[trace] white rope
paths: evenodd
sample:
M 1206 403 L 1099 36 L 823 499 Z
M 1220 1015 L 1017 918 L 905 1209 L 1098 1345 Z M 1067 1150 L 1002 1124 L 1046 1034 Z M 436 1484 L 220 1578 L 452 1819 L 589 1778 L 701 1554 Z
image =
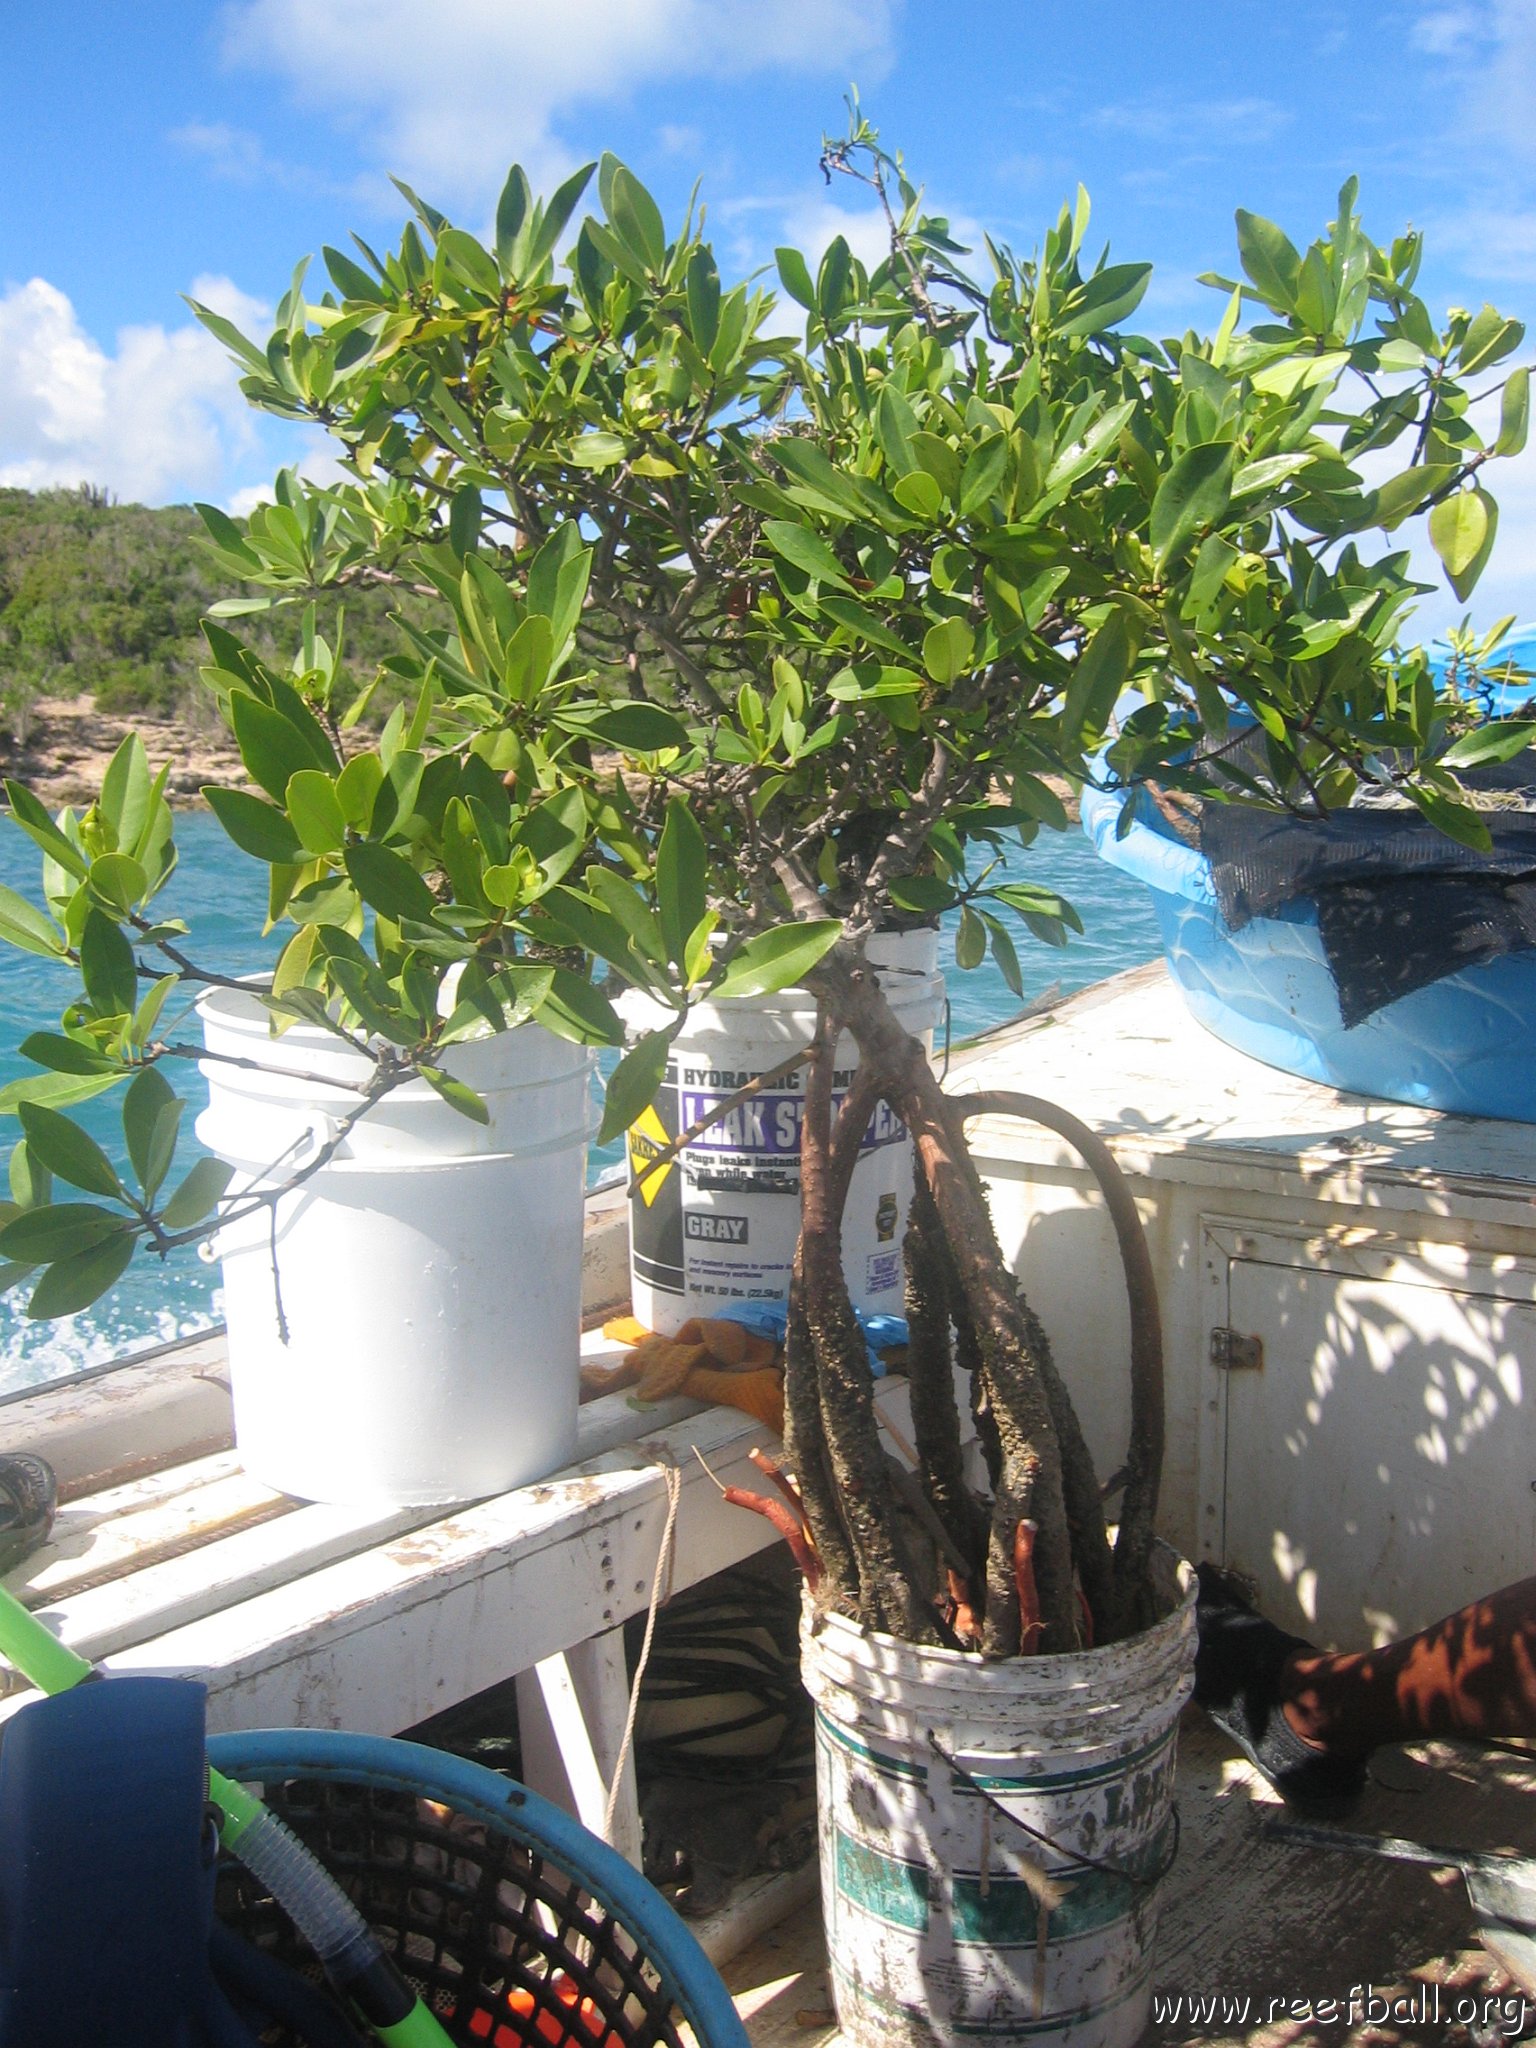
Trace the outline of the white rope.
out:
M 652 1586 L 645 1628 L 629 1699 L 627 1717 L 604 1809 L 602 1838 L 611 1845 L 614 1819 L 637 1719 L 642 1684 L 652 1646 L 657 1615 L 661 1605 L 670 1598 L 673 1542 L 681 1495 L 682 1473 L 675 1461 L 669 1461 L 665 1471 L 667 1510 Z

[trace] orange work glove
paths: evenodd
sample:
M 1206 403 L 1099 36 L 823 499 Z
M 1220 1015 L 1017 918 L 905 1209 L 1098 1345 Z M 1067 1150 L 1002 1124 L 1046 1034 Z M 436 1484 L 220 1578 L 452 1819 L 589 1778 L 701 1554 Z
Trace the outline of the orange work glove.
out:
M 782 1437 L 784 1430 L 784 1375 L 778 1365 L 766 1365 L 753 1370 L 723 1371 L 705 1366 L 693 1366 L 683 1384 L 682 1391 L 695 1398 L 716 1404 L 733 1406 L 748 1414 Z
M 645 1333 L 617 1367 L 585 1366 L 580 1374 L 583 1390 L 589 1397 L 633 1385 L 640 1399 L 654 1401 L 679 1392 L 714 1403 L 737 1406 L 783 1435 L 782 1373 L 777 1364 L 778 1352 L 774 1342 L 727 1318 L 691 1318 L 671 1338 Z

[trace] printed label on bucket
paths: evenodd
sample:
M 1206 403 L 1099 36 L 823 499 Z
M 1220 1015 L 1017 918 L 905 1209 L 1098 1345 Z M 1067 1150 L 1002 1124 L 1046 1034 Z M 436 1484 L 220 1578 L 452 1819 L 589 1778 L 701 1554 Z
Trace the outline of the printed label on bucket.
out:
M 762 1070 L 707 1066 L 692 1058 L 672 1058 L 655 1103 L 629 1128 L 629 1164 L 638 1184 L 631 1198 L 631 1256 L 635 1278 L 659 1293 L 695 1301 L 700 1310 L 730 1302 L 782 1302 L 787 1298 L 798 1226 L 799 1157 L 804 1105 L 804 1069 L 749 1097 L 667 1160 L 662 1156 L 676 1139 L 757 1078 Z M 903 1281 L 896 1231 L 910 1192 L 910 1172 L 873 1160 L 903 1157 L 908 1135 L 904 1123 L 882 1103 L 864 1133 L 845 1235 L 850 1234 L 861 1196 L 877 1211 L 868 1227 L 870 1236 L 891 1246 L 853 1277 L 870 1305 L 896 1305 Z M 854 1069 L 834 1073 L 834 1112 L 845 1097 Z M 870 1175 L 883 1183 L 871 1196 Z
M 828 1946 L 842 2032 L 858 2048 L 910 2048 L 917 2042 L 962 2037 L 1080 2039 L 1092 2048 L 1131 2048 L 1144 2026 L 1156 1885 L 1177 1844 L 1177 1825 L 1170 1808 L 1175 1742 L 1172 1728 L 1112 1758 L 981 1759 L 973 1750 L 964 1768 L 920 1765 L 921 1733 L 892 1734 L 888 1704 L 846 1727 L 817 1704 L 816 1735 L 822 1871 Z M 1020 1855 L 1049 1872 L 1063 1894 L 1047 1913 L 1019 1867 Z M 924 1726 L 926 1698 L 908 1703 L 915 1731 Z M 966 1744 L 945 1730 L 951 1755 L 967 1754 Z

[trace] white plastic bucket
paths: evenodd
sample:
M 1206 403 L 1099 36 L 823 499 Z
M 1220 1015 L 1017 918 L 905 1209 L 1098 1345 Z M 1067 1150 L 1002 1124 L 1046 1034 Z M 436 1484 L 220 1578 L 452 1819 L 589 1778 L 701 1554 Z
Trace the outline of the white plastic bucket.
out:
M 674 1162 L 643 1179 L 630 1198 L 632 1307 L 638 1321 L 669 1335 L 690 1317 L 745 1303 L 785 1304 L 799 1231 L 799 1152 L 806 1080 L 803 1068 L 778 1078 L 683 1150 Z M 658 1099 L 628 1132 L 631 1179 L 675 1137 L 813 1038 L 817 1003 L 806 989 L 793 987 L 765 997 L 734 999 L 695 1007 L 675 1042 Z M 913 1190 L 913 1165 L 906 1127 L 882 1104 L 873 1117 L 852 1180 L 842 1228 L 845 1273 L 854 1307 L 869 1313 L 901 1314 L 904 1284 L 900 1250 Z M 867 950 L 898 1018 L 931 1051 L 932 1033 L 943 1012 L 943 979 L 936 969 L 938 932 L 921 930 L 875 938 Z M 837 1047 L 834 1088 L 838 1102 L 851 1081 L 859 1055 L 846 1034 Z M 625 998 L 626 1017 L 644 1029 L 662 1021 L 645 999 Z
M 1159 1546 L 1153 1568 L 1171 1611 L 1147 1633 L 1097 1651 L 995 1662 L 911 1645 L 808 1610 L 802 1632 L 802 1675 L 816 1710 L 821 1885 L 828 1955 L 840 2030 L 858 2048 L 924 2048 L 981 2037 L 995 2042 L 1071 2043 L 1073 2048 L 1133 2048 L 1147 2025 L 1158 1884 L 1178 1845 L 1172 1805 L 1178 1715 L 1192 1685 L 1195 1583 L 1190 1567 Z M 1042 1922 L 1036 1897 L 1018 1873 L 1021 1855 L 1045 1870 L 1067 1894 Z
M 308 1500 L 360 1506 L 435 1504 L 482 1498 L 555 1471 L 574 1456 L 577 1420 L 584 1169 L 593 1053 L 531 1025 L 456 1046 L 443 1064 L 484 1096 L 491 1118 L 483 1127 L 458 1114 L 418 1078 L 390 1093 L 351 1130 L 337 1155 L 276 1207 L 221 1226 L 215 1247 L 222 1263 L 237 1442 L 246 1469 L 272 1488 Z M 303 1024 L 272 1040 L 262 1007 L 239 991 L 218 989 L 199 998 L 206 1048 L 210 1105 L 196 1123 L 199 1139 L 238 1170 L 230 1194 L 278 1183 L 329 1139 L 369 1078 L 372 1063 L 321 1030 Z

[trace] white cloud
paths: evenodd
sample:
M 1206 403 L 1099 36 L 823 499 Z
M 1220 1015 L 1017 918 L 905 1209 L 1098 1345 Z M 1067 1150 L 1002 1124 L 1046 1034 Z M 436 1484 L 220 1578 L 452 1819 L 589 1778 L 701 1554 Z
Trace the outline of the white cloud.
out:
M 166 141 L 198 161 L 211 177 L 244 187 L 260 186 L 294 192 L 331 194 L 374 212 L 398 212 L 398 196 L 383 176 L 370 171 L 345 180 L 328 177 L 306 164 L 285 161 L 271 155 L 260 137 L 253 131 L 221 122 L 191 121 L 167 132 Z
M 282 461 L 284 466 L 293 470 L 302 478 L 313 484 L 328 486 L 346 478 L 337 445 L 319 426 L 298 426 L 291 429 Z M 276 496 L 271 476 L 232 490 L 220 500 L 224 509 L 235 517 L 246 516 L 258 504 L 273 502 Z
M 185 496 L 222 496 L 233 468 L 258 447 L 258 436 L 222 346 L 191 321 L 173 328 L 152 324 L 121 328 L 109 350 L 84 329 L 68 296 L 45 279 L 35 278 L 0 293 L 0 484 L 33 488 L 89 481 L 126 499 L 157 503 Z M 197 278 L 193 293 L 244 326 L 259 330 L 266 310 L 225 277 Z
M 740 273 L 774 269 L 774 250 L 783 245 L 801 250 L 814 280 L 828 246 L 841 235 L 855 258 L 872 273 L 890 254 L 889 228 L 877 201 L 841 205 L 832 192 L 857 187 L 842 185 L 796 197 L 784 193 L 731 199 L 713 210 L 723 256 Z M 947 214 L 941 204 L 925 196 L 924 211 L 934 217 L 947 218 L 950 238 L 973 254 L 955 261 L 966 271 L 976 267 L 976 252 L 982 252 L 982 274 L 991 277 L 984 258 L 983 228 L 970 214 Z M 794 309 L 781 292 L 781 310 L 794 319 Z M 766 281 L 773 289 L 780 289 L 773 274 Z
M 578 106 L 617 99 L 668 78 L 738 76 L 773 69 L 877 77 L 888 61 L 897 0 L 567 0 L 556 8 L 535 0 L 365 0 L 239 0 L 227 20 L 226 47 L 230 58 L 284 75 L 298 100 L 352 129 L 373 158 L 419 185 L 440 204 L 485 204 L 514 157 L 545 180 L 569 161 L 556 124 Z
M 259 138 L 252 132 L 223 123 L 191 122 L 169 132 L 167 138 L 171 143 L 203 161 L 213 175 L 241 184 L 253 184 L 262 179 L 288 183 L 288 172 L 268 155 Z
M 1409 29 L 1410 44 L 1435 59 L 1435 78 L 1445 110 L 1442 128 L 1425 138 L 1451 199 L 1424 223 L 1431 249 L 1452 254 L 1468 276 L 1489 281 L 1528 282 L 1536 277 L 1536 190 L 1531 177 L 1536 164 L 1536 128 L 1530 113 L 1536 102 L 1536 0 L 1457 0 L 1423 7 Z M 1476 179 L 1466 176 L 1467 165 L 1476 164 Z
M 273 310 L 269 302 L 243 291 L 227 276 L 204 273 L 194 278 L 187 296 L 229 321 L 260 345 L 265 341 Z
M 1419 14 L 1409 33 L 1413 46 L 1444 61 L 1445 80 L 1462 103 L 1453 131 L 1464 145 L 1467 132 L 1495 141 L 1526 162 L 1536 155 L 1536 134 L 1530 117 L 1536 99 L 1536 0 L 1461 0 L 1461 4 L 1428 6 Z
M 262 482 L 240 488 L 230 493 L 224 502 L 223 509 L 236 519 L 245 518 L 258 505 L 274 502 L 273 488 L 271 482 Z
M 1275 102 L 1260 98 L 1187 101 L 1151 98 L 1110 104 L 1093 111 L 1088 123 L 1102 132 L 1124 134 L 1137 140 L 1193 148 L 1229 145 L 1257 145 L 1272 140 L 1294 121 L 1293 112 Z
M 872 272 L 889 254 L 889 233 L 884 217 L 876 207 L 852 208 L 840 206 L 829 197 L 818 196 L 792 204 L 783 216 L 780 242 L 802 250 L 814 277 L 827 248 L 840 235 L 845 238 L 853 255 Z
M 1413 25 L 1410 31 L 1411 46 L 1427 54 L 1441 56 L 1462 54 L 1477 38 L 1480 24 L 1477 12 L 1470 6 L 1436 7 L 1424 13 Z
M 1505 282 L 1529 282 L 1536 279 L 1536 208 L 1523 208 L 1513 203 L 1506 209 L 1486 205 L 1432 217 L 1425 233 L 1437 255 L 1453 254 L 1466 275 L 1482 280 Z

